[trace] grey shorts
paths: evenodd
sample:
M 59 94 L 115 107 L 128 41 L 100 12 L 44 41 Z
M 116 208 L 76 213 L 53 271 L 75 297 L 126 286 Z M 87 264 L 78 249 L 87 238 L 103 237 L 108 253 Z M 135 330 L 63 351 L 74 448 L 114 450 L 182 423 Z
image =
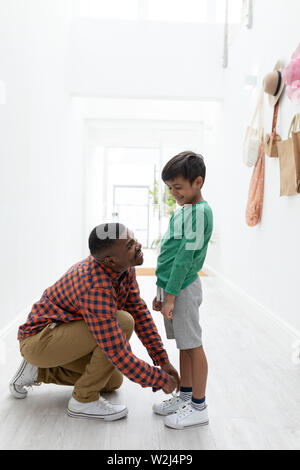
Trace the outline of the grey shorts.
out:
M 191 349 L 202 346 L 202 330 L 199 321 L 199 308 L 202 302 L 202 288 L 199 276 L 192 284 L 181 290 L 175 301 L 173 315 L 173 320 L 168 320 L 164 319 L 166 334 L 168 339 L 175 339 L 177 348 L 181 350 Z M 157 300 L 164 303 L 166 294 L 163 288 L 157 286 Z

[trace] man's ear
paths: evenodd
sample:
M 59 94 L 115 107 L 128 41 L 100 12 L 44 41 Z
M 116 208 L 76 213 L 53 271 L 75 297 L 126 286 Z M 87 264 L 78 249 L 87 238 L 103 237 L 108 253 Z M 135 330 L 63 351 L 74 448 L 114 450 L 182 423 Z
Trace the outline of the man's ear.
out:
M 116 257 L 110 256 L 106 256 L 103 261 L 104 261 L 105 264 L 109 266 L 115 266 L 117 263 L 118 259 Z

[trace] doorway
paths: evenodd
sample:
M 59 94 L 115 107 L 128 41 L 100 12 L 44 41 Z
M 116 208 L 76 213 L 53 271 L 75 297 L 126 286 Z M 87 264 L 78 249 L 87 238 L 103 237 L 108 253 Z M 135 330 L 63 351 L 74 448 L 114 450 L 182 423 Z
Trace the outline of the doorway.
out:
M 142 244 L 143 248 L 149 248 L 149 234 L 150 194 L 150 186 L 118 185 L 114 185 L 113 190 L 113 222 L 126 223 L 126 226 L 132 230 L 137 240 Z

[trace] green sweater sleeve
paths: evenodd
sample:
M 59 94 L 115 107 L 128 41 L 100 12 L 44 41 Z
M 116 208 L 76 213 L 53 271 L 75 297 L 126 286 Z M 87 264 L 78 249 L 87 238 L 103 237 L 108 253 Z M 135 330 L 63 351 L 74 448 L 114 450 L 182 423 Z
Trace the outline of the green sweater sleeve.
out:
M 190 270 L 194 260 L 195 251 L 202 248 L 204 240 L 204 230 L 205 226 L 204 217 L 204 213 L 201 207 L 195 208 L 185 212 L 183 237 L 174 260 L 168 282 L 165 288 L 166 292 L 176 296 L 178 295 L 181 289 L 187 275 Z
M 186 245 L 191 241 L 187 241 L 185 237 L 183 237 L 179 249 L 175 258 L 168 282 L 165 288 L 166 292 L 176 296 L 178 295 L 184 282 L 185 278 L 191 267 L 193 260 L 194 254 L 194 250 L 187 250 Z

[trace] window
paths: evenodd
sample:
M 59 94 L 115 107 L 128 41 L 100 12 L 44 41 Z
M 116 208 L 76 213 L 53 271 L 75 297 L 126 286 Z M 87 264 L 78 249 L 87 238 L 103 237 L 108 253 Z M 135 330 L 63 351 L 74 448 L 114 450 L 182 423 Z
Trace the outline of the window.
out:
M 162 21 L 189 22 L 203 23 L 207 21 L 207 0 L 148 0 L 147 5 L 147 17 L 149 20 Z
M 138 10 L 139 0 L 79 0 L 79 17 L 88 17 L 106 19 L 110 19 L 137 20 L 138 18 Z
M 80 17 L 84 17 L 106 19 L 131 20 L 149 20 L 149 21 L 203 23 L 224 23 L 225 19 L 226 0 L 74 0 L 77 9 L 77 13 Z M 228 0 L 229 4 L 229 23 L 233 24 L 237 23 L 241 23 L 242 15 L 242 9 L 244 0 Z
M 241 23 L 242 19 L 243 0 L 229 0 L 228 3 L 228 20 L 229 24 L 237 24 Z M 226 0 L 217 0 L 216 5 L 216 22 L 219 23 L 224 23 L 226 8 Z

